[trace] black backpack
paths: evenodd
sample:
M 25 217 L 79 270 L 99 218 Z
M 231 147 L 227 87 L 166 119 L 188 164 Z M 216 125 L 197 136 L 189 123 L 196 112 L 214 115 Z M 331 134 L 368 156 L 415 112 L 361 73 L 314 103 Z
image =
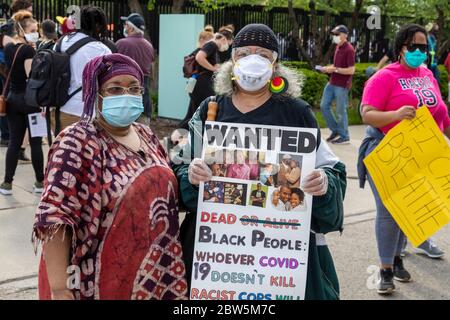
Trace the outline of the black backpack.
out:
M 27 84 L 25 96 L 25 101 L 29 106 L 38 107 L 53 107 L 60 108 L 76 94 L 82 90 L 81 87 L 69 94 L 70 83 L 71 79 L 70 62 L 70 56 L 89 42 L 98 41 L 90 37 L 84 38 L 78 41 L 68 48 L 65 52 L 61 52 L 61 44 L 63 37 L 57 42 L 55 51 L 49 49 L 39 50 L 33 58 L 30 75 Z

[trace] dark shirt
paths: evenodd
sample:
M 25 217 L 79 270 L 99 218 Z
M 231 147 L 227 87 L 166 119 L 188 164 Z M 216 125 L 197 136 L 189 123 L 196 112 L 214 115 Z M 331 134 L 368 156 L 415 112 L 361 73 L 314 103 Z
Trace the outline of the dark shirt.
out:
M 50 41 L 45 42 L 41 41 L 38 41 L 36 44 L 37 50 L 36 50 L 37 52 L 43 50 L 53 50 L 54 47 L 56 43 L 56 42 L 52 40 Z
M 201 49 L 202 52 L 203 50 L 206 54 L 206 58 L 211 65 L 213 66 L 217 64 L 220 60 L 219 59 L 219 52 L 218 47 L 215 42 L 211 41 L 205 44 Z M 199 73 L 210 73 L 212 74 L 213 72 L 199 65 Z
M 252 205 L 257 206 L 261 206 L 261 208 L 264 204 L 264 203 L 266 196 L 265 192 L 261 190 L 262 191 L 255 190 L 253 192 L 252 190 L 251 197 L 253 197 L 254 198 L 252 202 Z M 259 198 L 258 196 L 259 194 Z
M 118 53 L 123 54 L 133 59 L 141 68 L 145 76 L 151 75 L 151 66 L 154 59 L 154 50 L 152 44 L 142 35 L 129 35 L 128 37 L 118 40 L 116 44 Z
M 288 97 L 273 95 L 270 99 L 258 108 L 246 113 L 242 113 L 233 105 L 231 97 L 219 96 L 217 100 L 219 106 L 219 110 L 217 116 L 216 121 L 223 122 L 281 126 L 293 127 L 318 128 L 318 146 L 320 143 L 321 136 L 317 121 L 309 105 L 301 99 L 296 99 Z M 208 98 L 200 105 L 200 115 L 201 119 L 206 119 L 207 112 L 208 108 L 207 104 Z
M 15 63 L 11 70 L 11 67 L 15 53 L 21 44 L 16 44 L 10 43 L 6 45 L 4 51 L 6 64 L 11 71 L 10 86 L 10 90 L 16 92 L 21 92 L 25 91 L 28 77 L 25 72 L 24 64 L 25 60 L 33 58 L 35 54 L 35 50 L 29 44 L 24 44 L 21 48 L 18 54 Z
M 231 45 L 228 50 L 223 52 L 218 51 L 219 61 L 220 64 L 224 63 L 231 59 L 232 49 Z
M 335 67 L 340 68 L 346 68 L 351 67 L 355 65 L 355 51 L 353 47 L 349 42 L 345 42 L 345 43 L 337 47 L 335 52 L 334 57 L 333 63 Z M 336 73 L 331 73 L 330 84 L 341 87 L 349 89 L 351 88 L 352 80 L 352 75 L 345 75 L 334 72 Z

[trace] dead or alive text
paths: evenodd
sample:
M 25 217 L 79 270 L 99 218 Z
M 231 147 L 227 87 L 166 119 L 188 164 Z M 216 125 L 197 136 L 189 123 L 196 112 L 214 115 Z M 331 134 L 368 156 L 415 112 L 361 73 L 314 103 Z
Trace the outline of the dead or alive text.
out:
M 256 227 L 261 226 L 264 228 L 279 229 L 285 229 L 298 230 L 298 225 L 300 221 L 298 219 L 294 219 L 274 218 L 268 217 L 263 220 L 259 220 L 258 216 L 252 216 L 242 215 L 240 221 L 242 225 L 251 227 L 256 226 Z M 201 223 L 226 224 L 231 225 L 237 223 L 237 216 L 232 213 L 222 213 L 202 211 L 201 214 Z
M 253 230 L 251 235 L 250 244 L 253 247 L 260 246 L 258 247 L 266 248 L 288 250 L 294 250 L 299 251 L 306 250 L 307 247 L 306 243 L 300 240 L 271 238 L 266 236 L 265 232 L 258 230 Z M 213 232 L 211 227 L 207 226 L 200 226 L 199 229 L 198 241 L 201 243 L 209 243 L 222 245 L 241 246 L 246 246 L 246 235 L 224 234 L 226 233 L 221 234 Z
M 253 128 L 247 127 L 241 130 L 236 126 L 232 126 L 225 124 L 217 123 L 219 124 L 206 124 L 205 128 L 208 146 L 223 147 L 235 146 L 235 148 L 255 149 L 260 150 L 274 151 L 279 140 L 280 152 L 297 153 L 310 153 L 315 151 L 317 143 L 315 135 L 310 132 L 298 130 L 285 130 L 273 128 Z

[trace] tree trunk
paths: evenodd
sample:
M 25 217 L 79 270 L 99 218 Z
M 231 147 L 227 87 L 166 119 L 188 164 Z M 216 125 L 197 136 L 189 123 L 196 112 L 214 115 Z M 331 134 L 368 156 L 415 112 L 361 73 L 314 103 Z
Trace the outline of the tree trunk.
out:
M 363 5 L 364 0 L 356 0 L 355 5 L 354 11 L 353 11 L 351 23 L 349 27 L 349 32 L 352 33 L 352 31 L 356 28 L 361 9 Z M 356 36 L 358 36 L 358 31 L 357 29 Z
M 296 44 L 297 49 L 299 50 L 303 58 L 308 62 L 312 69 L 314 69 L 314 64 L 311 58 L 307 53 L 302 44 L 302 42 L 299 37 L 299 26 L 293 6 L 293 2 L 292 0 L 288 0 L 288 4 L 289 18 L 293 27 L 292 34 L 292 36 Z
M 446 49 L 448 40 L 444 42 L 444 37 L 445 23 L 445 17 L 444 10 L 440 7 L 437 4 L 436 8 L 438 15 L 437 24 L 439 28 L 439 31 L 437 35 L 436 54 L 436 61 L 439 61 L 442 54 L 446 52 L 442 49 Z
M 185 1 L 186 0 L 173 0 L 172 10 L 172 14 L 179 14 L 183 13 L 183 8 Z
M 128 5 L 132 13 L 137 13 L 142 16 L 144 16 L 143 12 L 142 7 L 139 0 L 128 0 Z

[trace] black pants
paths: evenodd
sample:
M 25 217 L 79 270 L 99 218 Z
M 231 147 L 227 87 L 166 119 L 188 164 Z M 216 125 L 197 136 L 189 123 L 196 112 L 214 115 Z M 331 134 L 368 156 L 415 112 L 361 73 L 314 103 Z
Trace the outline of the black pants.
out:
M 8 122 L 6 117 L 0 117 L 0 126 L 1 140 L 5 140 L 5 141 L 9 140 L 9 131 Z
M 34 112 L 38 112 L 39 109 L 27 107 L 24 100 L 24 93 L 16 93 L 10 92 L 7 101 L 7 118 L 10 131 L 10 137 L 9 144 L 6 155 L 6 165 L 4 182 L 12 183 L 18 163 L 18 158 L 21 146 L 27 129 L 29 125 L 28 118 L 28 114 Z M 31 159 L 34 171 L 35 171 L 36 181 L 41 182 L 44 180 L 44 160 L 42 148 L 42 137 L 36 137 L 32 138 L 30 134 Z
M 144 76 L 144 93 L 143 97 L 144 105 L 144 110 L 143 114 L 148 117 L 151 117 L 152 115 L 152 101 L 150 95 L 150 76 Z
M 188 122 L 192 117 L 195 112 L 202 102 L 207 98 L 215 95 L 213 87 L 212 73 L 203 73 L 198 76 L 196 84 L 194 90 L 190 96 L 191 98 L 187 113 L 184 119 L 180 123 L 178 127 L 188 129 Z
M 1 140 L 5 140 L 5 141 L 9 140 L 9 132 L 8 123 L 6 117 L 0 117 L 0 126 Z M 0 91 L 3 91 L 3 84 L 5 79 L 2 77 L 0 77 Z
M 186 272 L 186 278 L 190 292 L 191 283 L 192 267 L 193 263 L 195 238 L 196 224 L 196 213 L 187 213 L 185 218 L 182 223 L 180 229 L 180 241 L 182 246 L 183 254 L 183 260 L 185 264 Z

